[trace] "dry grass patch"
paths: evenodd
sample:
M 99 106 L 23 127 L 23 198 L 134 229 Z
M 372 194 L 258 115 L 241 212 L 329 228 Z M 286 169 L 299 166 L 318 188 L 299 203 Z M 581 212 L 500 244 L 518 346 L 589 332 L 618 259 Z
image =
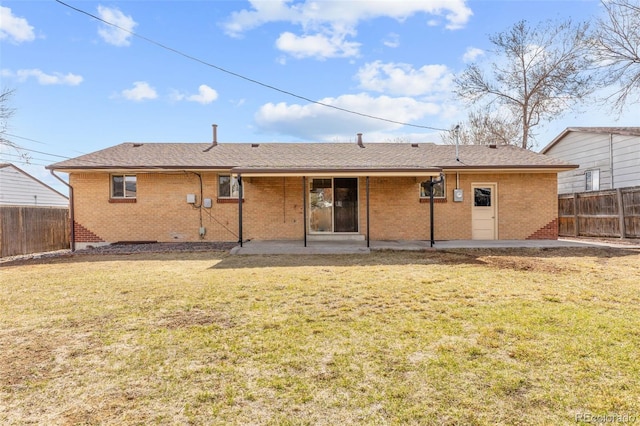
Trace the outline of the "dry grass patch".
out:
M 0 424 L 401 424 L 575 424 L 576 413 L 640 415 L 640 253 L 628 250 L 593 249 L 531 250 L 458 250 L 424 253 L 381 252 L 368 255 L 336 256 L 231 256 L 219 253 L 140 254 L 125 256 L 83 256 L 6 266 L 0 269 Z

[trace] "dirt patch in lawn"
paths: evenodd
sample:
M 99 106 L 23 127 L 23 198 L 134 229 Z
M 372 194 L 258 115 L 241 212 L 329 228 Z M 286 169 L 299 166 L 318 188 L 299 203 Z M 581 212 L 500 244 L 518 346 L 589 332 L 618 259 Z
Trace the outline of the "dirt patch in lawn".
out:
M 487 256 L 479 259 L 489 266 L 494 268 L 521 271 L 557 273 L 576 271 L 576 268 L 564 266 L 561 264 L 555 262 L 551 259 L 507 256 Z
M 448 250 L 445 255 L 440 259 L 439 263 L 452 264 L 467 264 L 474 265 L 483 264 L 492 268 L 517 271 L 551 273 L 568 273 L 579 272 L 580 268 L 565 259 L 569 258 L 582 258 L 593 257 L 604 263 L 610 258 L 632 256 L 639 254 L 640 250 L 631 248 L 631 249 L 599 247 L 597 248 L 550 248 L 482 249 L 466 249 Z
M 225 252 L 236 246 L 238 243 L 228 242 L 186 242 L 182 243 L 156 243 L 134 244 L 114 244 L 73 251 L 67 250 L 11 256 L 0 258 L 0 266 L 5 266 L 16 265 L 26 263 L 36 263 L 41 264 L 48 263 L 52 263 L 71 258 L 83 258 L 87 256 L 98 255 L 129 255 L 147 253 L 183 253 L 206 252 Z
M 60 375 L 69 368 L 70 360 L 85 352 L 89 347 L 95 344 L 89 333 L 79 333 L 72 335 L 61 333 L 56 333 L 51 330 L 44 332 L 36 330 L 12 329 L 0 332 L 0 347 L 4 348 L 0 361 L 0 383 L 2 387 L 18 388 L 24 385 L 33 385 L 39 383 L 46 383 L 51 377 Z
M 162 315 L 158 319 L 156 325 L 170 329 L 186 328 L 196 326 L 209 326 L 214 325 L 224 329 L 233 327 L 235 325 L 230 316 L 224 313 L 217 311 L 205 310 L 197 308 L 193 309 L 176 311 Z

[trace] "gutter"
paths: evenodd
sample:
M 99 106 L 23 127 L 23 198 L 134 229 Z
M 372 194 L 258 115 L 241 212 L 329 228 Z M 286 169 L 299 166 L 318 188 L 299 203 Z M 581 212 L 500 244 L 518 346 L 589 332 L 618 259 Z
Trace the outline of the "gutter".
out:
M 69 188 L 70 224 L 70 247 L 72 252 L 75 252 L 75 225 L 74 208 L 74 204 L 73 187 L 57 175 L 55 174 L 53 169 L 50 169 L 50 174 L 62 183 Z

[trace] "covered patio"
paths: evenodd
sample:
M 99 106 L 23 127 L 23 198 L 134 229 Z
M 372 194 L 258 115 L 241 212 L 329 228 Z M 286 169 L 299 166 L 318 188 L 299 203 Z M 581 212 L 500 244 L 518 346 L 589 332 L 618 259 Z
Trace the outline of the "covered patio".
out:
M 255 178 L 289 178 L 300 179 L 302 191 L 299 198 L 302 209 L 302 222 L 299 226 L 299 240 L 292 241 L 288 240 L 275 243 L 284 246 L 295 244 L 312 252 L 321 252 L 339 247 L 350 252 L 360 252 L 361 246 L 368 250 L 371 246 L 370 228 L 375 221 L 371 216 L 371 178 L 411 178 L 428 181 L 429 185 L 431 242 L 427 241 L 422 244 L 414 244 L 415 249 L 422 249 L 424 243 L 428 247 L 433 244 L 434 233 L 433 214 L 433 186 L 443 181 L 442 170 L 436 167 L 424 166 L 388 166 L 375 168 L 313 167 L 296 168 L 278 167 L 238 167 L 231 169 L 231 174 L 237 181 L 240 193 L 244 193 L 243 180 Z M 246 243 L 244 236 L 244 198 L 238 197 L 238 243 L 241 249 Z M 360 203 L 364 204 L 364 211 L 360 212 Z M 362 237 L 364 241 L 358 239 L 349 237 Z

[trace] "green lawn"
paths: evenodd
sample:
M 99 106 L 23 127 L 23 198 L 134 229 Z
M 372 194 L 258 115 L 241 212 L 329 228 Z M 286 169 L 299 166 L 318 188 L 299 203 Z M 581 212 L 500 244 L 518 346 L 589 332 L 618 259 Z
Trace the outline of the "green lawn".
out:
M 225 253 L 197 253 L 79 256 L 0 267 L 0 423 L 5 424 L 418 424 L 470 425 L 577 424 L 576 416 L 626 416 L 640 423 L 640 252 L 605 249 L 523 250 L 462 250 L 419 253 L 380 252 L 369 255 L 331 256 L 231 256 Z

